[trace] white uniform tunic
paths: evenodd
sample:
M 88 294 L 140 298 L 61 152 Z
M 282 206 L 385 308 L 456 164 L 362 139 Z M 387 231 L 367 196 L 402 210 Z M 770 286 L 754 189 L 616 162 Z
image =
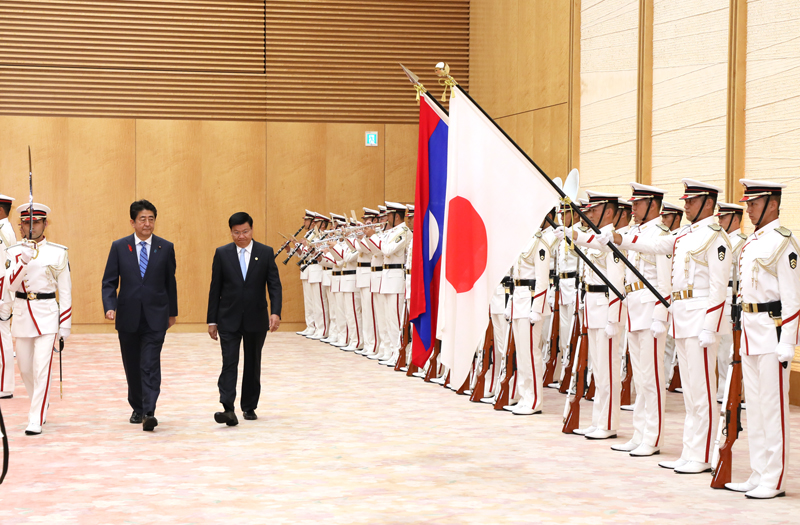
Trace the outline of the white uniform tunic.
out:
M 743 306 L 741 351 L 743 378 L 747 402 L 747 428 L 752 472 L 748 482 L 774 490 L 785 490 L 790 438 L 788 395 L 791 366 L 784 368 L 777 358 L 776 351 L 779 342 L 793 346 L 800 344 L 798 317 L 800 313 L 800 270 L 798 266 L 800 247 L 790 231 L 780 227 L 779 221 L 775 220 L 748 237 L 742 249 L 740 259 L 740 300 Z M 775 320 L 766 312 L 749 312 L 746 303 L 767 303 L 780 300 L 782 324 L 779 338 Z
M 53 349 L 57 343 L 59 329 L 71 329 L 72 314 L 71 281 L 67 248 L 43 239 L 38 245 L 38 255 L 27 264 L 23 263 L 20 257 L 22 244 L 17 244 L 8 249 L 8 256 L 11 263 L 7 273 L 11 293 L 28 293 L 30 298 L 14 298 L 12 332 L 17 344 L 17 356 L 21 375 L 30 399 L 29 421 L 27 430 L 41 432 L 41 426 L 46 419 L 52 374 L 52 363 Z M 34 299 L 34 294 L 57 294 L 57 299 Z
M 717 359 L 718 380 L 717 399 L 722 404 L 727 379 L 728 370 L 732 360 L 732 344 L 733 344 L 731 324 L 727 321 L 731 319 L 731 301 L 733 292 L 733 288 L 729 286 L 726 298 L 725 309 L 725 319 L 720 331 L 721 336 Z M 731 270 L 730 285 L 736 279 L 738 279 L 738 261 L 741 250 L 747 237 L 738 229 L 728 234 L 733 256 Z
M 380 243 L 380 248 L 384 256 L 384 262 L 380 293 L 386 297 L 385 303 L 386 333 L 387 348 L 393 358 L 399 354 L 402 319 L 402 314 L 404 306 L 405 284 L 405 250 L 411 239 L 410 230 L 405 224 L 401 223 L 388 231 L 384 239 Z
M 381 359 L 388 356 L 390 352 L 387 345 L 386 334 L 386 297 L 380 293 L 383 271 L 384 257 L 380 247 L 386 232 L 378 232 L 361 242 L 368 248 L 372 256 L 371 261 L 371 277 L 370 286 L 374 331 L 374 345 L 372 349 L 367 348 L 365 354 L 372 359 Z
M 16 235 L 10 223 L 7 219 L 0 219 L 0 397 L 5 397 L 13 394 L 15 386 L 13 343 L 11 332 L 11 318 L 13 298 L 5 271 L 10 267 L 6 253 L 6 249 L 16 244 Z

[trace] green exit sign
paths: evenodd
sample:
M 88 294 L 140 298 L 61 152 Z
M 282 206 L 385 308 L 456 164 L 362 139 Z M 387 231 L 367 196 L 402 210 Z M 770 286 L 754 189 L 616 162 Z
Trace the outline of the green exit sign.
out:
M 378 147 L 378 131 L 366 131 L 365 134 L 365 145 L 369 147 Z

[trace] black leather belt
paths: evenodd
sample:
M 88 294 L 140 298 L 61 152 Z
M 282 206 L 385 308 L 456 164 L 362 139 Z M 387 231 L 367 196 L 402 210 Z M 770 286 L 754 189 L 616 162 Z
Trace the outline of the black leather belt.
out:
M 589 293 L 608 293 L 608 286 L 606 285 L 591 285 L 588 284 L 584 285 L 584 290 Z
M 56 293 L 40 293 L 30 292 L 26 293 L 20 292 L 16 292 L 15 297 L 28 300 L 33 300 L 56 299 Z
M 347 270 L 341 272 L 341 275 L 354 275 L 356 274 L 356 270 Z
M 556 277 L 557 275 L 557 274 L 554 270 L 550 270 L 549 273 L 549 278 L 552 279 Z
M 404 265 L 402 264 L 384 264 L 383 267 L 383 269 L 404 269 Z
M 410 275 L 411 274 L 411 270 L 410 269 L 406 269 L 405 272 L 406 275 Z
M 560 279 L 567 279 L 576 278 L 577 276 L 577 271 L 573 271 L 573 272 L 560 273 L 559 276 Z
M 513 282 L 513 280 L 510 276 L 506 276 L 501 280 L 501 284 L 503 285 L 507 285 Z
M 742 311 L 746 313 L 755 313 L 768 312 L 772 318 L 780 318 L 782 310 L 781 301 L 771 301 L 773 302 L 761 303 L 741 303 Z
M 382 267 L 380 266 L 373 266 L 371 269 L 372 272 L 380 272 L 382 271 Z
M 357 265 L 360 268 L 367 268 L 371 267 L 371 264 L 368 262 L 358 262 Z
M 333 276 L 340 276 L 342 275 L 342 271 L 333 271 Z
M 515 286 L 518 286 L 534 288 L 535 286 L 536 280 L 534 279 L 515 279 L 514 282 Z
M 733 286 L 733 282 L 734 281 L 730 280 L 728 282 L 728 287 L 732 288 Z

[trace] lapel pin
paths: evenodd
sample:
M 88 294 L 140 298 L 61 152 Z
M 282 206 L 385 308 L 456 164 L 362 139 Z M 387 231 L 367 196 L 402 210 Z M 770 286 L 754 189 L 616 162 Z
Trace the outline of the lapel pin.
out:
M 258 259 L 258 257 L 255 257 L 256 262 Z

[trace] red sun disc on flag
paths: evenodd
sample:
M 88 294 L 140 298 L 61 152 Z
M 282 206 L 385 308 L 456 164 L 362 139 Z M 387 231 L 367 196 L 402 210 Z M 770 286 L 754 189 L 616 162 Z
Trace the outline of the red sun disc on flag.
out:
M 458 294 L 471 290 L 477 281 L 485 271 L 487 263 L 487 234 L 484 222 L 469 200 L 462 197 L 455 197 L 449 202 L 446 267 L 446 279 L 455 289 Z

